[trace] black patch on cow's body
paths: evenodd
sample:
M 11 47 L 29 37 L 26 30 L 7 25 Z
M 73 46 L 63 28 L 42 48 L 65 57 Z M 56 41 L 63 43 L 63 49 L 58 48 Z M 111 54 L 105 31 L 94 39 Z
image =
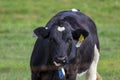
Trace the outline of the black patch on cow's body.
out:
M 39 28 L 34 31 L 39 38 L 37 40 L 35 44 L 31 58 L 30 65 L 32 67 L 36 66 L 49 65 L 54 65 L 53 62 L 57 57 L 62 57 L 67 56 L 67 61 L 64 66 L 63 66 L 66 72 L 66 78 L 63 80 L 75 80 L 76 78 L 77 73 L 79 73 L 83 72 L 89 68 L 93 60 L 94 54 L 94 46 L 96 43 L 98 50 L 99 48 L 99 44 L 96 27 L 95 23 L 87 16 L 82 13 L 78 11 L 78 12 L 67 11 L 63 11 L 57 14 L 53 17 L 50 20 L 46 25 L 46 27 L 49 29 L 40 28 L 39 30 Z M 35 72 L 40 76 L 39 79 L 35 79 L 37 76 L 32 76 L 32 80 L 60 80 L 58 76 L 57 75 L 57 71 L 53 69 L 53 70 L 42 71 L 42 70 L 35 71 L 31 68 L 32 75 L 34 75 L 34 71 Z M 81 33 L 85 38 L 80 47 L 76 48 L 75 45 L 80 35 Z M 65 27 L 65 31 L 61 32 L 57 31 L 57 28 L 58 26 Z M 48 78 L 46 79 L 40 79 L 41 78 Z
M 32 56 L 31 57 L 31 64 L 29 65 L 36 66 L 43 65 L 48 63 L 48 60 L 50 56 L 49 55 L 49 51 L 48 53 L 49 49 L 48 40 L 47 39 L 39 38 L 38 38 L 36 42 L 34 47 Z M 43 53 L 44 53 L 44 54 L 43 55 Z

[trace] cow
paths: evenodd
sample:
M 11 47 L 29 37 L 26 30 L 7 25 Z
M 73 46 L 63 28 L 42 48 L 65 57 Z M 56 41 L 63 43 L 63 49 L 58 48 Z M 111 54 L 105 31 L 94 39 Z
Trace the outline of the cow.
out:
M 45 27 L 39 27 L 34 30 L 34 33 L 37 37 L 31 57 L 30 63 L 31 73 L 31 79 L 34 80 L 76 80 L 78 75 L 80 76 L 85 73 L 86 73 L 86 80 L 97 80 L 97 66 L 99 58 L 99 54 L 100 50 L 98 37 L 96 25 L 95 24 L 91 18 L 81 12 L 81 11 L 77 9 L 74 9 L 70 10 L 62 11 L 58 13 L 49 20 Z

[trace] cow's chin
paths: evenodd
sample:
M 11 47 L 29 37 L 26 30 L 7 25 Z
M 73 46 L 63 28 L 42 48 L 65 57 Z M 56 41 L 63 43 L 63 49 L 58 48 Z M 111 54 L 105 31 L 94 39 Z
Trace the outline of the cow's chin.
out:
M 61 66 L 63 64 L 59 63 L 58 63 L 55 61 L 52 63 L 57 67 Z

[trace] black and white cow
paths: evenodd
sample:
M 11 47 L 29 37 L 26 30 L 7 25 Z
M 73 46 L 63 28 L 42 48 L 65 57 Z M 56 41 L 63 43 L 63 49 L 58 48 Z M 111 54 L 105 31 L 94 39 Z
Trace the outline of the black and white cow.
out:
M 32 80 L 76 80 L 76 78 L 77 74 L 82 75 L 80 74 L 86 73 L 86 80 L 96 80 L 97 78 L 97 66 L 99 58 L 99 43 L 98 39 L 96 26 L 94 22 L 87 16 L 82 13 L 79 10 L 75 9 L 71 9 L 73 10 L 63 11 L 62 11 L 57 14 L 53 17 L 51 19 L 47 24 L 45 27 L 38 27 L 38 28 L 34 30 L 35 35 L 38 37 L 34 47 L 33 52 L 31 58 L 30 64 L 31 70 L 31 74 Z

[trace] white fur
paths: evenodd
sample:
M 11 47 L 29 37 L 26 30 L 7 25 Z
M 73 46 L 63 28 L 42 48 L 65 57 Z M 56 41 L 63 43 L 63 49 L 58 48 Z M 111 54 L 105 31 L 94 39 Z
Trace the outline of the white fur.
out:
M 97 72 L 97 66 L 99 58 L 99 52 L 96 45 L 94 47 L 94 59 L 87 73 L 86 74 L 86 80 L 96 80 L 97 78 L 97 74 L 96 76 Z
M 80 77 L 84 75 L 87 71 L 87 70 L 79 74 L 77 74 L 77 77 Z
M 72 12 L 78 12 L 78 10 L 74 8 L 73 7 Z
M 65 27 L 62 27 L 58 26 L 57 30 L 61 32 L 65 31 Z

